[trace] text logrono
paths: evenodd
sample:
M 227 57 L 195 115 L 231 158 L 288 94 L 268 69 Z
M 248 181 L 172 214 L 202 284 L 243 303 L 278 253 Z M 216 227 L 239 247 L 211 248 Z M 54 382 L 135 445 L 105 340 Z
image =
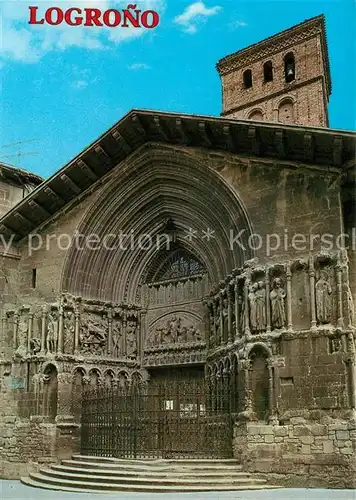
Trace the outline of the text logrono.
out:
M 29 6 L 30 15 L 29 24 L 40 25 L 46 24 L 54 26 L 64 23 L 70 26 L 98 26 L 132 28 L 155 28 L 159 23 L 159 15 L 156 11 L 148 10 L 143 11 L 138 9 L 136 4 L 130 4 L 124 10 L 110 9 L 103 11 L 96 8 L 84 8 L 82 9 L 75 7 L 64 10 L 58 7 L 51 7 L 46 10 L 43 17 L 38 12 L 38 7 L 34 6 Z

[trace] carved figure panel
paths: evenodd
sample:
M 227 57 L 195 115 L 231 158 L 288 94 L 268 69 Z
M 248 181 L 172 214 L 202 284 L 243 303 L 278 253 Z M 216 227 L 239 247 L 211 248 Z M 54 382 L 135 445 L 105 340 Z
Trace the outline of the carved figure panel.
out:
M 81 319 L 80 340 L 80 350 L 83 354 L 98 355 L 104 355 L 106 352 L 108 325 L 108 320 L 106 315 L 92 312 L 84 312 Z
M 179 312 L 175 313 L 171 313 L 162 317 L 150 327 L 146 343 L 146 346 L 156 346 L 168 344 L 181 344 L 199 342 L 203 340 L 203 337 L 201 331 L 202 321 L 192 314 L 184 312 Z
M 17 333 L 16 338 L 17 338 L 15 355 L 22 357 L 27 354 L 27 342 L 29 326 L 29 309 L 21 309 L 18 314 L 17 323 Z
M 63 313 L 63 326 L 64 348 L 64 352 L 67 354 L 72 354 L 74 349 L 75 324 L 75 312 L 71 309 L 65 309 Z

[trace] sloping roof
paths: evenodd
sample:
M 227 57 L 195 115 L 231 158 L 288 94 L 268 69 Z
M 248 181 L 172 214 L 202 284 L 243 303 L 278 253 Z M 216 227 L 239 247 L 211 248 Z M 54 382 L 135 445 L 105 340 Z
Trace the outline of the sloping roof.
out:
M 216 66 L 220 74 L 225 74 L 230 72 L 245 64 L 247 59 L 254 58 L 248 62 L 251 63 L 262 58 L 267 49 L 269 55 L 273 54 L 273 46 L 276 45 L 276 51 L 281 51 L 280 45 L 283 40 L 283 48 L 286 49 L 290 46 L 295 44 L 302 38 L 308 38 L 311 32 L 320 31 L 321 35 L 322 49 L 326 78 L 326 82 L 328 94 L 331 94 L 332 85 L 331 83 L 330 64 L 328 55 L 327 40 L 324 15 L 320 15 L 306 20 L 285 30 L 253 44 L 247 47 L 237 51 L 219 60 Z
M 296 164 L 317 165 L 326 171 L 333 166 L 341 170 L 344 163 L 349 164 L 355 160 L 355 149 L 356 133 L 322 128 L 287 125 L 277 123 L 255 122 L 248 120 L 234 120 L 217 117 L 179 114 L 145 110 L 132 110 L 100 137 L 77 156 L 34 190 L 3 217 L 0 221 L 0 232 L 6 235 L 15 234 L 15 240 L 19 240 L 34 230 L 83 193 L 138 148 L 149 142 L 155 142 L 224 151 L 241 155 L 279 159 Z
M 37 175 L 20 168 L 4 163 L 0 161 L 0 179 L 10 183 L 19 184 L 32 184 L 37 185 L 41 184 L 44 180 L 43 178 Z

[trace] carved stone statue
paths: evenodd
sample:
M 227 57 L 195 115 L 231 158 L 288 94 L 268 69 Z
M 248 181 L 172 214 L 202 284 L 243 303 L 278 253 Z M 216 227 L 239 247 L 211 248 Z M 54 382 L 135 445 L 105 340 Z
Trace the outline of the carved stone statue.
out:
M 239 310 L 240 314 L 239 323 L 240 333 L 242 333 L 242 335 L 245 331 L 245 303 L 243 295 L 238 297 L 239 305 Z
M 57 349 L 58 339 L 58 321 L 57 313 L 53 311 L 49 313 L 48 320 L 47 329 L 46 344 L 47 352 L 50 353 L 56 353 Z
M 115 357 L 119 357 L 122 353 L 122 348 L 121 344 L 122 336 L 121 326 L 120 322 L 116 321 L 113 322 L 112 331 L 112 335 L 113 355 Z
M 26 356 L 27 352 L 27 347 L 28 325 L 28 314 L 24 313 L 21 313 L 18 320 L 17 333 L 17 348 L 14 354 L 18 357 L 22 357 Z
M 261 332 L 265 331 L 266 327 L 266 292 L 265 287 L 263 281 L 258 281 L 258 287 L 255 293 L 256 301 L 256 315 L 257 329 L 256 327 L 257 332 Z
M 180 330 L 181 322 L 180 318 L 175 317 L 174 315 L 171 320 L 168 323 L 168 329 L 169 341 L 175 343 L 173 342 L 177 342 L 179 330 Z
M 320 277 L 315 286 L 316 306 L 317 319 L 320 323 L 325 324 L 329 323 L 331 319 L 332 307 L 332 299 L 331 295 L 332 291 L 329 281 L 329 277 L 327 271 L 321 271 Z
M 275 278 L 273 282 L 273 288 L 270 294 L 271 307 L 272 313 L 271 318 L 272 326 L 278 329 L 284 327 L 286 322 L 285 307 L 285 302 L 286 292 L 282 287 L 280 278 Z
M 75 324 L 75 318 L 74 311 L 70 310 L 65 310 L 63 316 L 63 321 L 64 343 L 64 353 L 72 354 L 74 347 Z
M 215 321 L 216 337 L 218 340 L 219 343 L 221 340 L 221 334 L 222 336 L 220 321 L 220 315 L 221 305 L 219 300 L 217 303 L 216 310 Z
M 257 295 L 258 285 L 259 284 L 255 283 L 249 287 L 249 292 L 248 296 L 249 302 L 250 322 L 251 330 L 253 331 L 257 331 Z
M 136 321 L 130 320 L 132 321 L 128 321 L 126 329 L 126 348 L 127 356 L 131 358 L 133 358 L 137 356 L 137 341 L 136 334 L 137 326 Z
M 224 297 L 223 302 L 222 312 L 223 318 L 223 338 L 227 340 L 228 338 L 228 318 L 229 314 L 228 309 L 228 299 Z

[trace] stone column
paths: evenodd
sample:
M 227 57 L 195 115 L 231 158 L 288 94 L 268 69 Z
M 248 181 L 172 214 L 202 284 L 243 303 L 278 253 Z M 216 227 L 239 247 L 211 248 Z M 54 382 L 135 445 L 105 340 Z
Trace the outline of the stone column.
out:
M 230 410 L 229 391 L 229 370 L 228 370 L 224 367 L 222 374 L 222 394 L 223 398 L 222 409 L 224 411 L 228 411 Z
M 208 301 L 204 300 L 203 303 L 204 307 L 204 311 L 205 337 L 206 345 L 209 351 L 211 345 L 211 341 L 210 334 L 211 336 L 210 327 L 210 323 L 211 325 L 210 318 L 210 306 Z
M 27 353 L 30 353 L 31 351 L 31 340 L 32 336 L 33 320 L 34 313 L 32 312 L 30 312 L 28 318 L 28 326 L 27 345 Z
M 287 263 L 286 266 L 286 281 L 287 295 L 286 299 L 287 311 L 287 325 L 288 331 L 292 332 L 293 331 L 292 318 L 292 287 L 291 280 L 292 278 L 291 267 L 289 263 Z
M 111 356 L 112 352 L 112 345 L 113 341 L 112 336 L 112 330 L 113 324 L 112 326 L 113 320 L 113 313 L 111 307 L 108 311 L 108 333 L 107 348 L 107 352 L 108 356 Z
M 17 348 L 17 334 L 18 326 L 19 316 L 17 312 L 15 312 L 13 316 L 13 349 L 16 350 Z
M 350 285 L 349 272 L 349 262 L 347 250 L 342 250 L 340 253 L 340 257 L 342 273 L 342 280 L 343 298 L 345 302 L 343 309 L 343 325 L 346 318 L 348 329 L 353 329 L 355 325 L 355 315 L 354 302 Z
M 232 343 L 234 339 L 234 335 L 232 329 L 232 310 L 233 304 L 232 306 L 233 298 L 233 292 L 230 284 L 228 284 L 227 289 L 228 310 L 228 343 Z
M 356 418 L 356 352 L 354 334 L 350 332 L 347 336 L 347 352 L 348 356 L 347 363 L 349 367 L 349 376 L 350 398 L 351 407 L 354 412 L 354 418 Z
M 310 256 L 309 261 L 309 272 L 310 290 L 311 312 L 311 329 L 314 330 L 316 329 L 316 314 L 315 293 L 315 271 L 313 259 L 313 256 Z
M 337 305 L 337 327 L 341 329 L 345 328 L 344 327 L 343 310 L 342 284 L 342 268 L 340 255 L 339 253 L 337 260 L 336 271 Z
M 127 354 L 126 334 L 127 315 L 127 314 L 126 310 L 123 310 L 122 313 L 122 336 L 121 336 L 123 344 L 122 345 L 122 350 L 123 356 L 126 356 Z
M 42 308 L 42 312 L 41 331 L 41 350 L 40 354 L 43 355 L 45 354 L 46 350 L 46 314 L 47 316 L 46 306 L 43 306 Z
M 225 293 L 221 291 L 219 294 L 220 310 L 220 344 L 225 343 L 224 327 L 223 308 L 224 308 L 223 301 L 223 293 Z
M 136 355 L 137 359 L 141 359 L 143 348 L 141 341 L 141 314 L 140 312 L 136 312 L 136 347 L 137 353 Z
M 265 281 L 266 297 L 266 333 L 270 333 L 271 331 L 271 316 L 270 295 L 270 287 L 269 272 L 269 268 L 267 268 L 266 271 Z
M 269 377 L 269 398 L 268 402 L 269 410 L 269 416 L 268 423 L 270 424 L 274 424 L 274 425 L 278 423 L 275 413 L 275 397 L 274 376 L 274 370 L 273 363 L 272 359 L 268 359 L 267 362 Z
M 244 398 L 243 411 L 238 415 L 244 420 L 250 420 L 253 414 L 252 401 L 250 386 L 250 377 L 251 363 L 250 359 L 244 359 L 240 361 L 240 368 L 244 374 Z
M 239 337 L 239 321 L 240 317 L 239 304 L 239 291 L 238 282 L 236 281 L 234 285 L 234 289 L 235 309 L 235 339 L 238 339 Z
M 74 417 L 72 414 L 72 386 L 73 378 L 71 373 L 63 372 L 57 374 L 58 387 L 57 410 L 57 415 L 55 420 L 57 424 L 68 423 L 74 423 Z
M 74 347 L 74 355 L 75 355 L 79 354 L 79 350 L 80 326 L 80 315 L 78 306 L 76 304 L 74 312 L 75 318 Z
M 59 305 L 58 312 L 58 345 L 57 352 L 61 354 L 64 350 L 64 342 L 63 321 L 63 316 L 64 312 L 63 305 L 63 300 L 61 300 Z
M 215 296 L 212 301 L 213 313 L 214 322 L 213 325 L 213 332 L 214 336 L 213 340 L 214 346 L 218 346 L 219 345 L 218 340 L 218 335 L 216 326 L 217 310 Z
M 249 318 L 249 301 L 248 297 L 250 281 L 249 279 L 246 279 L 244 285 L 244 305 L 245 325 L 245 336 L 248 337 L 251 335 Z

